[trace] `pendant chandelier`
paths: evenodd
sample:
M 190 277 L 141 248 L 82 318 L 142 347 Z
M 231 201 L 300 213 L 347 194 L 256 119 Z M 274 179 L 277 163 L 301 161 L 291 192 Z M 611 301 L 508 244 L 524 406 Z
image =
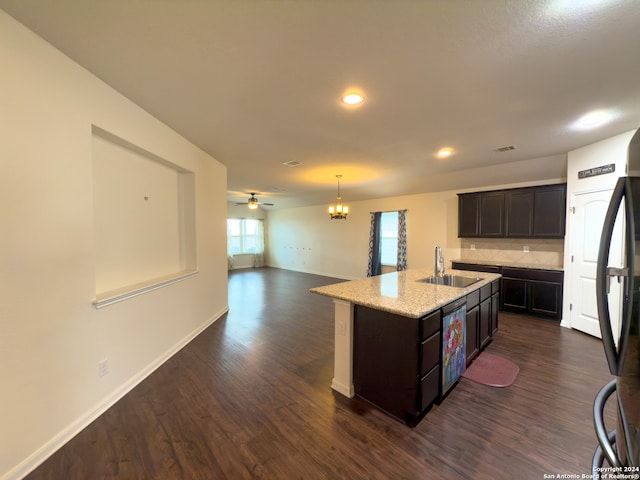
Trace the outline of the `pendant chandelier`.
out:
M 333 205 L 329 207 L 329 214 L 332 219 L 346 219 L 349 212 L 349 207 L 342 204 L 340 193 L 340 179 L 343 175 L 335 175 L 338 180 L 338 193 L 335 206 Z

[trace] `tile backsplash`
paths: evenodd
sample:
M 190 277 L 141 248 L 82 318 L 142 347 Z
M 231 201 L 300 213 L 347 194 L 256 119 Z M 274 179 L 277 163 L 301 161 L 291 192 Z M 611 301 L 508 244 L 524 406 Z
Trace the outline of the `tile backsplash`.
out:
M 519 264 L 527 264 L 545 266 L 562 266 L 564 253 L 564 239 L 486 239 L 482 238 L 472 239 L 461 239 L 461 261 L 471 261 L 479 263 L 486 262 L 495 262 Z M 525 252 L 528 246 L 529 251 Z

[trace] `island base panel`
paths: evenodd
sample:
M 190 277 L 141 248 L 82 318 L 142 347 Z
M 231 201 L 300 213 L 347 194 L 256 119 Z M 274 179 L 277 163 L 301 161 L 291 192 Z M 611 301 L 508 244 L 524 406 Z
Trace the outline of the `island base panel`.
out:
M 331 388 L 335 391 L 349 398 L 353 397 L 355 392 L 353 381 L 353 358 L 352 354 L 353 342 L 354 320 L 354 305 L 349 302 L 337 299 L 334 299 L 335 318 L 334 325 L 334 377 L 332 381 Z

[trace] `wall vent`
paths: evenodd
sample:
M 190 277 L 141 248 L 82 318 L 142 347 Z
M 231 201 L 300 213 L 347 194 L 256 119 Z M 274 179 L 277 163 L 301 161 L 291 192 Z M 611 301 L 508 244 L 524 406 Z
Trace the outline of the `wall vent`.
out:
M 295 167 L 301 165 L 301 162 L 294 161 L 292 160 L 293 161 L 288 161 L 283 163 L 283 165 L 290 167 Z
M 512 145 L 507 145 L 509 146 L 500 147 L 494 150 L 494 152 L 505 152 L 513 150 L 517 149 L 516 148 L 516 147 Z

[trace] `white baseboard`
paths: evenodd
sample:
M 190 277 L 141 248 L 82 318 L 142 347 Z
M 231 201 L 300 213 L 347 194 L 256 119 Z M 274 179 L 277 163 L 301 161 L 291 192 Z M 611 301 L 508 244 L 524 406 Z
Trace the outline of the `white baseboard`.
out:
M 34 470 L 48 458 L 128 393 L 170 358 L 216 321 L 229 311 L 228 305 L 211 317 L 203 324 L 178 342 L 119 387 L 88 411 L 62 430 L 16 466 L 3 475 L 0 480 L 20 480 Z
M 327 277 L 340 279 L 343 280 L 355 280 L 363 277 L 348 277 L 341 275 L 333 274 L 335 273 L 322 272 L 305 269 L 294 268 L 271 264 L 266 265 L 267 266 L 272 268 L 276 268 L 286 270 L 310 274 Z
M 344 396 L 348 398 L 353 398 L 355 394 L 353 385 L 349 386 L 339 382 L 334 378 L 331 384 L 331 388 Z

